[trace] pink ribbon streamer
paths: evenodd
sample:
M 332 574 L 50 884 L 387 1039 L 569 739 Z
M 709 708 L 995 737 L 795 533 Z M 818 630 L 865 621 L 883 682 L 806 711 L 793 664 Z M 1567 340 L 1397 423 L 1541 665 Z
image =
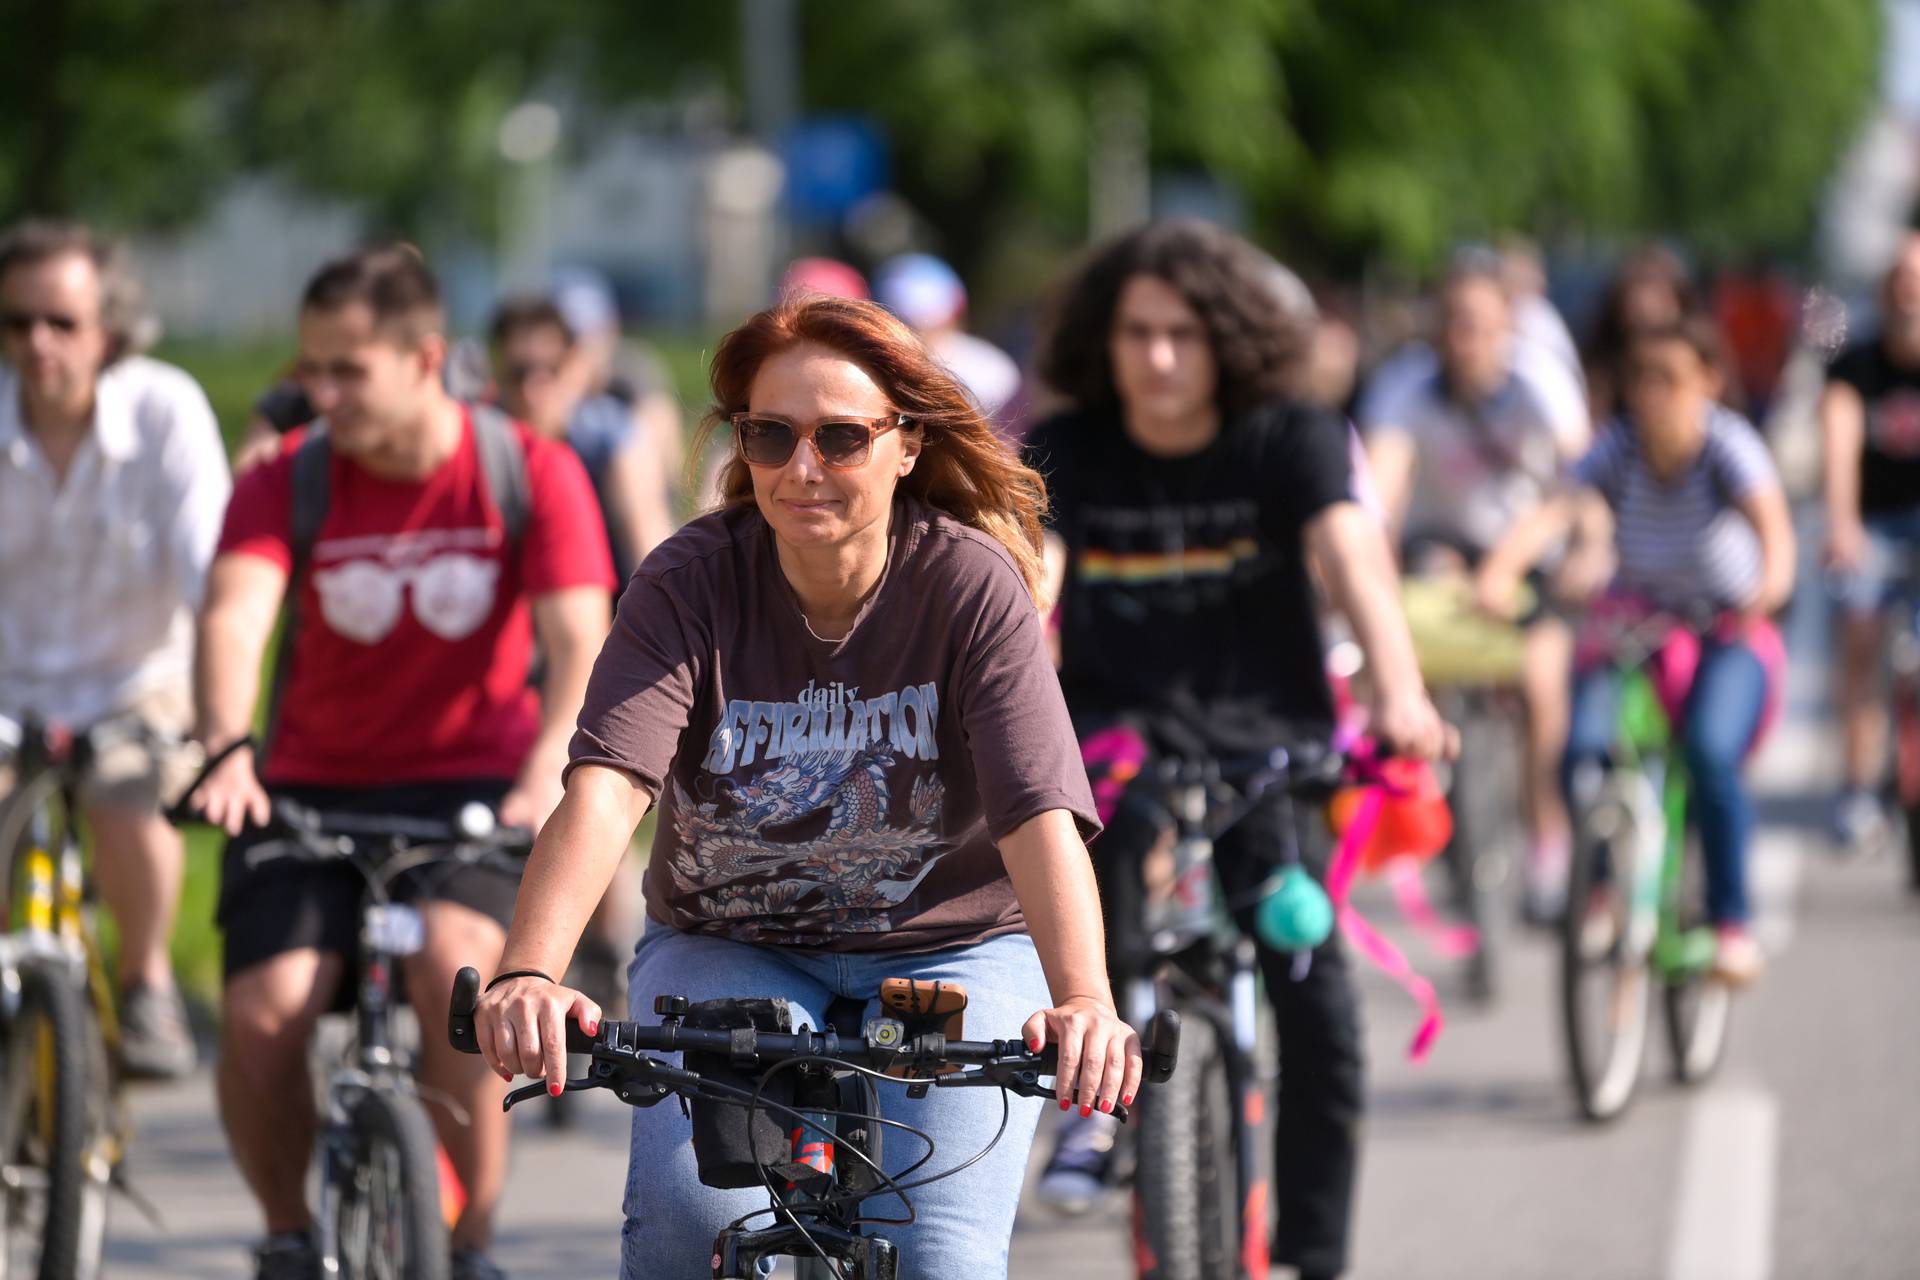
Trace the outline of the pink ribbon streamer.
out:
M 1423 1062 L 1445 1024 L 1437 994 L 1429 981 L 1415 971 L 1403 952 L 1375 929 L 1349 901 L 1351 886 L 1360 866 L 1360 854 L 1377 825 L 1386 800 L 1386 789 L 1376 781 L 1365 787 L 1358 806 L 1339 841 L 1327 876 L 1327 890 L 1336 910 L 1342 934 L 1365 957 L 1406 991 L 1423 1013 L 1408 1050 L 1410 1061 Z M 1355 752 L 1355 758 L 1364 762 L 1363 753 Z

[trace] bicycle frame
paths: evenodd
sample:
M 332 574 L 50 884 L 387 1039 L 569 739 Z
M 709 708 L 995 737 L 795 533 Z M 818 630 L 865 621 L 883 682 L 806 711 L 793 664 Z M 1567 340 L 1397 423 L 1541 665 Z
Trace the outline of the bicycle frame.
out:
M 1144 1028 L 1158 1009 L 1177 1007 L 1210 1021 L 1223 1051 L 1233 1109 L 1233 1136 L 1237 1187 L 1238 1263 L 1243 1280 L 1264 1280 L 1270 1267 L 1269 1190 L 1261 1165 L 1262 1131 L 1266 1117 L 1266 1082 L 1261 1076 L 1258 1058 L 1260 987 L 1257 946 L 1233 921 L 1234 901 L 1213 857 L 1216 840 L 1252 812 L 1270 787 L 1278 784 L 1284 837 L 1283 861 L 1298 861 L 1300 854 L 1285 753 L 1278 752 L 1224 806 L 1214 807 L 1227 788 L 1216 766 L 1168 761 L 1167 810 L 1173 818 L 1176 844 L 1203 849 L 1213 892 L 1212 909 L 1204 930 L 1146 932 L 1154 961 L 1128 984 L 1128 1018 L 1133 1025 Z M 1138 875 L 1137 859 L 1122 875 Z
M 1684 763 L 1672 750 L 1672 726 L 1648 675 L 1639 663 L 1617 665 L 1621 684 L 1616 722 L 1617 749 L 1626 765 L 1648 781 L 1657 796 L 1658 857 L 1635 857 L 1630 896 L 1632 907 L 1628 941 L 1635 954 L 1648 954 L 1654 969 L 1666 982 L 1684 981 L 1712 967 L 1715 945 L 1710 930 L 1685 928 L 1681 916 L 1691 782 Z M 1635 816 L 1638 823 L 1646 823 L 1647 811 Z

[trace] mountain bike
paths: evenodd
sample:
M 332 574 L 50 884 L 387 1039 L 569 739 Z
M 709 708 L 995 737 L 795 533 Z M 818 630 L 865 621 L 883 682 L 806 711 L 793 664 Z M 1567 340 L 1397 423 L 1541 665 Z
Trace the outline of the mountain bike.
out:
M 690 1102 L 701 1180 L 715 1186 L 765 1186 L 770 1206 L 726 1225 L 715 1238 L 711 1274 L 717 1280 L 748 1280 L 765 1260 L 799 1258 L 801 1280 L 897 1280 L 907 1261 L 890 1241 L 863 1231 L 862 1203 L 878 1195 L 912 1208 L 909 1193 L 952 1175 L 965 1165 L 915 1178 L 936 1155 L 930 1134 L 878 1115 L 877 1088 L 899 1087 L 920 1098 L 931 1088 L 995 1088 L 1022 1097 L 1051 1098 L 1056 1048 L 1030 1051 L 1022 1040 L 969 1041 L 947 1036 L 966 994 L 954 984 L 895 979 L 881 985 L 882 1013 L 856 1030 L 794 1030 L 783 1000 L 718 1000 L 693 1004 L 685 996 L 661 995 L 653 1002 L 660 1024 L 603 1020 L 593 1037 L 568 1021 L 567 1051 L 587 1057 L 588 1075 L 564 1082 L 565 1091 L 605 1088 L 631 1106 L 653 1106 L 673 1095 Z M 1145 1081 L 1159 1085 L 1174 1076 L 1180 1036 L 1179 1018 L 1169 1011 L 1152 1021 L 1145 1050 Z M 448 1040 L 462 1052 L 479 1053 L 473 1018 L 480 974 L 468 967 L 456 976 L 450 1003 Z M 891 1128 L 926 1146 L 925 1155 L 896 1178 L 882 1169 L 883 1131 Z M 509 1092 L 504 1107 L 548 1095 L 544 1081 Z M 652 1054 L 680 1054 L 683 1065 L 675 1067 Z
M 122 1167 L 129 1125 L 120 1098 L 118 1023 L 114 995 L 98 937 L 81 827 L 80 789 L 101 751 L 129 744 L 156 756 L 179 745 L 135 719 L 109 720 L 76 734 L 29 717 L 21 722 L 0 715 L 0 764 L 9 764 L 14 784 L 0 803 L 0 856 L 6 864 L 7 930 L 0 938 L 0 1053 L 4 1053 L 4 1076 L 0 1078 L 0 1280 L 67 1280 L 99 1273 L 112 1191 L 128 1192 Z
M 1573 1087 L 1581 1114 L 1594 1123 L 1614 1119 L 1627 1108 L 1641 1076 L 1653 1000 L 1659 996 L 1676 1079 L 1689 1085 L 1710 1077 L 1723 1056 L 1731 1004 L 1729 987 L 1712 977 L 1717 941 L 1704 909 L 1704 866 L 1687 822 L 1689 777 L 1649 667 L 1676 626 L 1703 632 L 1713 620 L 1655 614 L 1637 619 L 1603 618 L 1598 622 L 1609 665 L 1620 679 L 1613 746 L 1605 762 L 1577 768 L 1572 785 L 1576 839 L 1561 939 L 1561 1022 Z
M 271 839 L 248 851 L 250 866 L 278 859 L 346 864 L 363 878 L 365 889 L 361 914 L 353 1038 L 328 1077 L 317 1147 L 320 1204 L 316 1242 L 325 1275 L 365 1280 L 445 1280 L 449 1270 L 448 1241 L 441 1203 L 435 1133 L 398 1034 L 400 960 L 421 950 L 426 940 L 420 914 L 393 894 L 402 877 L 431 876 L 465 866 L 489 866 L 517 877 L 533 839 L 526 829 L 495 826 L 494 814 L 482 804 L 467 805 L 453 824 L 414 817 L 321 812 L 280 797 L 272 801 Z
M 1268 1273 L 1269 1189 L 1264 1169 L 1264 1115 L 1273 1057 L 1262 1050 L 1258 948 L 1234 918 L 1266 893 L 1265 882 L 1245 888 L 1221 878 L 1213 846 L 1273 792 L 1281 805 L 1282 867 L 1301 860 L 1291 800 L 1296 796 L 1329 795 L 1343 773 L 1345 759 L 1321 745 L 1307 745 L 1235 761 L 1164 758 L 1155 764 L 1150 787 L 1136 784 L 1127 802 L 1154 805 L 1172 841 L 1172 881 L 1164 894 L 1149 894 L 1144 860 L 1104 868 L 1103 889 L 1113 919 L 1118 957 L 1143 957 L 1121 983 L 1128 1020 L 1140 1027 L 1169 1011 L 1181 1018 L 1185 1069 L 1137 1105 L 1132 1201 L 1137 1271 L 1144 1280 L 1264 1280 Z

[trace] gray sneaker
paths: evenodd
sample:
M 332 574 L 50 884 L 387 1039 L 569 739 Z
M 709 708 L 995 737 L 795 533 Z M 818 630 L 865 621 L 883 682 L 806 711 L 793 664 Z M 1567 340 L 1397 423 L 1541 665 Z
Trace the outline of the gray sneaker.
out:
M 177 1079 L 191 1073 L 197 1065 L 197 1051 L 182 1000 L 175 988 L 163 991 L 141 984 L 129 987 L 123 995 L 120 1018 L 120 1050 L 123 1072 L 129 1079 Z
M 321 1280 L 321 1262 L 310 1233 L 305 1231 L 282 1233 L 269 1237 L 254 1249 L 256 1280 Z

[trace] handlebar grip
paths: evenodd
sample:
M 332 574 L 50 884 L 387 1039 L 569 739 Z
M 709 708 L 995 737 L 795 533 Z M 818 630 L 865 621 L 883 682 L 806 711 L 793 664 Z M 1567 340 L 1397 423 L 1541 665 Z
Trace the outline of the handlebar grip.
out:
M 596 1046 L 597 1037 L 586 1034 L 581 1028 L 576 1018 L 569 1017 L 565 1023 L 565 1029 L 567 1052 L 577 1054 L 590 1054 Z
M 1176 1068 L 1181 1031 L 1181 1017 L 1175 1009 L 1162 1009 L 1154 1015 L 1149 1025 L 1145 1057 L 1146 1079 L 1155 1084 L 1166 1083 Z
M 480 988 L 480 976 L 474 967 L 463 967 L 456 974 L 450 1000 L 448 1023 L 448 1037 L 452 1047 L 463 1053 L 476 1054 L 480 1053 L 474 1021 L 474 1013 Z M 568 1038 L 571 1042 L 573 1030 L 570 1026 Z

